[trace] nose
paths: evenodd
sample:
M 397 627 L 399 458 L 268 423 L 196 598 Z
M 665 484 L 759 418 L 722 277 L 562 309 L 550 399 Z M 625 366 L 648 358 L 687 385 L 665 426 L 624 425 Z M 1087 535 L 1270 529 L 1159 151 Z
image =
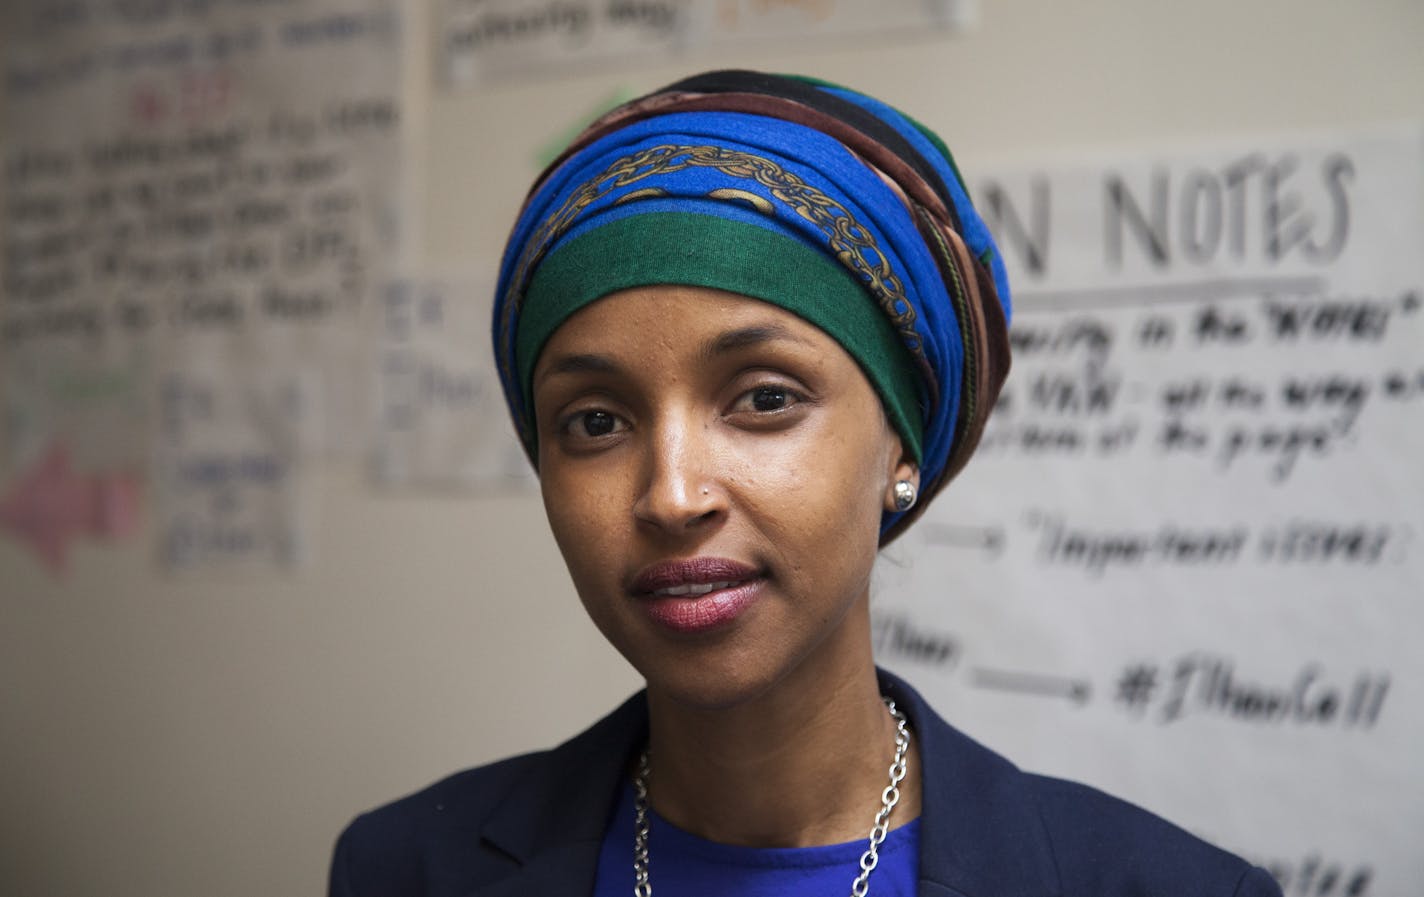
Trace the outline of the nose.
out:
M 673 534 L 708 525 L 725 513 L 725 496 L 716 473 L 715 454 L 704 429 L 685 419 L 670 419 L 657 426 L 647 443 L 641 487 L 633 509 L 636 518 L 649 526 Z

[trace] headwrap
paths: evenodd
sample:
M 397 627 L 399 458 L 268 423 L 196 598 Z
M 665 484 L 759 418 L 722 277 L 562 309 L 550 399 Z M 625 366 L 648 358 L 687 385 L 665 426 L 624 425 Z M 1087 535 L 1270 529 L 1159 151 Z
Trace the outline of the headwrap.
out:
M 717 71 L 695 76 L 618 107 L 592 123 L 534 183 L 505 250 L 497 290 L 493 326 L 496 360 L 510 410 L 528 455 L 538 464 L 531 386 L 534 365 L 547 338 L 578 309 L 617 290 L 660 283 L 713 287 L 763 300 L 798 314 L 834 337 L 861 366 L 920 471 L 920 502 L 909 512 L 887 512 L 882 519 L 881 544 L 892 540 L 969 459 L 1008 370 L 1009 293 L 1006 273 L 991 236 L 972 205 L 949 151 L 931 131 L 877 100 L 821 81 L 743 71 Z

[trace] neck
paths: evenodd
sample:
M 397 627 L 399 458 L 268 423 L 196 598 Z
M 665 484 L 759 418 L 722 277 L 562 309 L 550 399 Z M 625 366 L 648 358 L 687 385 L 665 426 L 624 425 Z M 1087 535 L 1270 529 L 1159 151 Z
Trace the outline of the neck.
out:
M 695 708 L 649 690 L 650 750 L 649 803 L 669 822 L 700 837 L 721 843 L 763 847 L 799 847 L 865 839 L 880 807 L 895 749 L 895 723 L 881 700 L 867 637 L 862 656 L 854 663 L 817 664 L 812 657 L 765 692 L 731 707 Z M 920 780 L 918 756 L 912 731 L 907 774 L 889 827 L 896 828 L 919 814 Z

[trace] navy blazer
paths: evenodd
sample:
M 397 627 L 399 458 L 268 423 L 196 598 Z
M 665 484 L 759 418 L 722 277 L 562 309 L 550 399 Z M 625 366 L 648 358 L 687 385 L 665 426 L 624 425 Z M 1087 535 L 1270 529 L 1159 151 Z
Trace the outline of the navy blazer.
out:
M 1281 891 L 1269 874 L 1133 805 L 1083 785 L 1024 772 L 947 724 L 906 683 L 881 671 L 881 686 L 908 715 L 923 763 L 919 895 L 931 897 L 1279 897 Z M 417 793 L 357 817 L 340 836 L 332 859 L 330 897 L 583 897 L 591 894 L 602 840 L 630 759 L 647 738 L 646 697 L 640 693 L 588 730 L 553 750 L 524 755 L 456 774 Z

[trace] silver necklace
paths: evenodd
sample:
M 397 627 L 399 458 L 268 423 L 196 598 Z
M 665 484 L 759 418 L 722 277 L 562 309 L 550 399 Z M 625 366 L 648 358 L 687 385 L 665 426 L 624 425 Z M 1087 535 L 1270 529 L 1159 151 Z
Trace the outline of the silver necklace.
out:
M 892 699 L 881 697 L 892 717 L 896 720 L 895 751 L 894 759 L 889 769 L 889 785 L 882 791 L 882 803 L 869 837 L 869 846 L 860 859 L 860 871 L 853 882 L 851 890 L 852 897 L 867 897 L 869 876 L 878 864 L 878 850 L 887 835 L 889 817 L 900 798 L 899 785 L 906 775 L 906 757 L 910 739 L 906 715 L 896 707 Z M 633 783 L 635 791 L 635 838 L 634 847 L 635 897 L 651 897 L 652 891 L 649 875 L 649 857 L 648 842 L 649 832 L 647 784 L 650 770 L 648 749 L 644 748 Z

